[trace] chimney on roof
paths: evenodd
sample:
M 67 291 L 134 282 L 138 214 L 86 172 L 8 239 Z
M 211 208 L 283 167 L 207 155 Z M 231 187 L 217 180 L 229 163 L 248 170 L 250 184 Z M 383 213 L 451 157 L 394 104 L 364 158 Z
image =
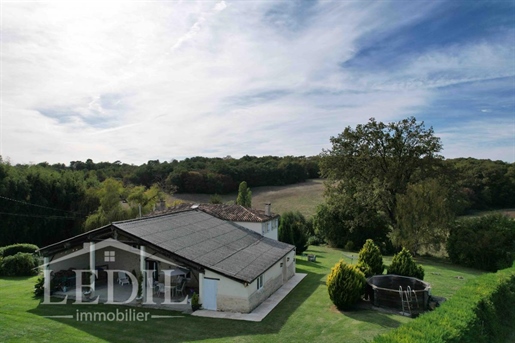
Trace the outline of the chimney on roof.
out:
M 265 215 L 267 216 L 271 216 L 271 203 L 265 203 Z

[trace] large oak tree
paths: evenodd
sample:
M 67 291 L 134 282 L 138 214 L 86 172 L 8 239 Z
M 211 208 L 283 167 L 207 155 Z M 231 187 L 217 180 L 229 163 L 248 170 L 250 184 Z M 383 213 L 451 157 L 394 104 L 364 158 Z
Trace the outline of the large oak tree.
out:
M 348 127 L 336 137 L 331 137 L 332 149 L 322 151 L 320 167 L 322 175 L 327 178 L 326 193 L 327 203 L 337 207 L 346 203 L 339 200 L 344 193 L 362 208 L 382 215 L 389 227 L 396 227 L 397 195 L 405 193 L 409 184 L 414 184 L 440 173 L 443 157 L 438 154 L 443 149 L 440 139 L 434 135 L 432 127 L 426 128 L 423 122 L 417 122 L 416 118 L 411 117 L 397 122 L 385 123 L 379 122 L 372 118 L 365 124 L 357 125 L 355 129 Z M 352 192 L 341 192 L 342 189 L 347 190 L 351 188 Z

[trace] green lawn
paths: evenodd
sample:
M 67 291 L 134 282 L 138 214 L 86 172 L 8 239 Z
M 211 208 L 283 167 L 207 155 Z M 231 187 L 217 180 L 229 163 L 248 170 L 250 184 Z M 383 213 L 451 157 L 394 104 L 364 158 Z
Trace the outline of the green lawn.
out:
M 152 319 L 148 322 L 79 322 L 74 319 L 49 319 L 42 316 L 57 315 L 74 315 L 77 309 L 81 311 L 100 311 L 111 312 L 118 308 L 123 311 L 128 308 L 103 305 L 41 305 L 39 299 L 34 299 L 30 293 L 37 278 L 0 278 L 0 341 L 33 342 L 59 342 L 63 341 L 98 342 L 106 341 L 113 342 L 182 342 L 203 340 L 213 342 L 358 342 L 369 341 L 375 336 L 395 328 L 411 319 L 396 315 L 364 310 L 342 313 L 336 310 L 329 300 L 325 284 L 326 277 L 330 269 L 340 258 L 358 254 L 322 247 L 313 247 L 308 251 L 317 255 L 317 262 L 307 262 L 298 256 L 297 271 L 309 274 L 292 293 L 285 298 L 272 313 L 259 323 L 195 317 L 186 315 L 182 318 L 166 319 Z M 433 285 L 433 294 L 446 297 L 451 296 L 466 280 L 479 276 L 481 272 L 451 265 L 440 260 L 423 258 L 418 260 L 426 269 L 426 280 Z M 182 314 L 167 311 L 138 308 L 137 311 L 149 311 L 152 315 Z M 389 263 L 391 258 L 387 257 L 384 263 Z

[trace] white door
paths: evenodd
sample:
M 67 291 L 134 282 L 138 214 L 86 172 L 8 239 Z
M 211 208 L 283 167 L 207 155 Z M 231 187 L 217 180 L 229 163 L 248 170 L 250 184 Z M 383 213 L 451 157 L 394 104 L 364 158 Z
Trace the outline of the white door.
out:
M 211 310 L 217 310 L 217 291 L 218 281 L 219 280 L 215 279 L 204 278 L 203 291 L 203 302 L 202 306 L 204 309 Z

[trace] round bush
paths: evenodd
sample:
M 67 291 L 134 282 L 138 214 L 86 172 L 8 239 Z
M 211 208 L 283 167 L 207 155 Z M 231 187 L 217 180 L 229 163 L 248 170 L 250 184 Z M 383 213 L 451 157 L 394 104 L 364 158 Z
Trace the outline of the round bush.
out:
M 358 258 L 358 266 L 361 266 L 365 264 L 370 267 L 370 273 L 365 273 L 363 269 L 360 268 L 365 274 L 368 277 L 374 275 L 381 275 L 384 270 L 383 258 L 381 252 L 379 248 L 371 239 L 367 239 L 361 250 L 359 251 Z
M 309 237 L 307 242 L 307 246 L 319 246 L 319 245 L 324 243 L 323 239 L 315 235 Z
M 366 281 L 364 274 L 355 266 L 346 264 L 343 260 L 340 260 L 332 269 L 327 279 L 328 292 L 331 300 L 339 310 L 347 310 L 352 308 L 357 303 L 364 292 Z
M 401 251 L 393 256 L 391 264 L 388 269 L 388 274 L 392 274 L 404 276 L 413 277 L 423 280 L 424 276 L 424 271 L 422 266 L 416 264 L 412 256 L 408 250 L 403 247 Z
M 18 243 L 20 244 L 16 244 L 10 245 L 0 248 L 0 256 L 6 257 L 15 255 L 20 252 L 34 254 L 38 248 L 39 247 L 33 244 L 23 243 Z
M 12 256 L 8 256 L 3 258 L 0 268 L 2 275 L 7 276 L 31 276 L 36 274 L 37 261 L 33 255 L 29 253 L 24 253 L 20 252 Z

